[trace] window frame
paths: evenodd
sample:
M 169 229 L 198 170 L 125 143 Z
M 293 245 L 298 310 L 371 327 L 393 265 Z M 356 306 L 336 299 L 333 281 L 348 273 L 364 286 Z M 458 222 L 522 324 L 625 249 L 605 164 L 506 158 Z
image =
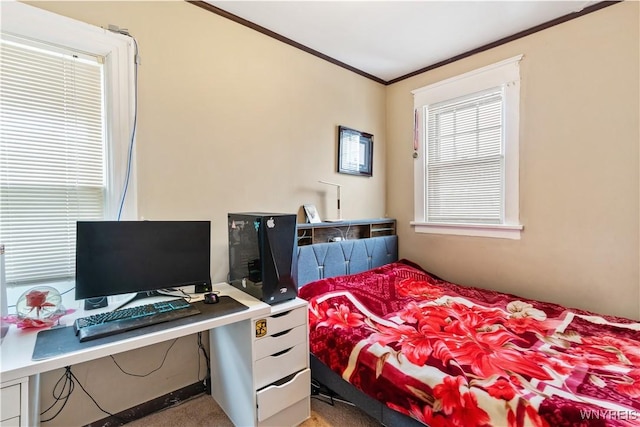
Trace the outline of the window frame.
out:
M 524 55 L 519 55 L 478 69 L 413 90 L 415 122 L 414 181 L 414 220 L 410 222 L 416 233 L 452 234 L 456 235 L 515 239 L 520 239 L 523 226 L 519 220 L 519 125 L 520 79 L 519 64 Z M 458 98 L 499 86 L 504 88 L 504 121 L 503 126 L 505 167 L 504 172 L 504 198 L 503 203 L 504 219 L 502 224 L 487 224 L 426 222 L 426 154 L 427 144 L 425 131 L 426 121 L 424 110 L 426 106 Z
M 134 130 L 135 116 L 135 70 L 134 63 L 136 52 L 135 41 L 130 37 L 18 2 L 2 2 L 2 33 L 10 37 L 15 37 L 62 48 L 77 51 L 104 58 L 105 100 L 105 195 L 104 218 L 108 220 L 116 220 L 126 184 L 126 198 L 119 218 L 135 220 L 137 216 L 137 195 L 135 146 L 132 135 Z M 61 283 L 61 280 L 42 280 L 42 284 Z M 9 286 L 17 289 L 38 285 L 34 283 L 28 285 Z
M 105 218 L 116 219 L 125 182 L 134 118 L 135 106 L 134 43 L 131 37 L 116 33 L 79 21 L 18 2 L 2 2 L 2 32 L 11 35 L 104 57 L 105 84 L 106 118 L 106 144 L 107 194 L 105 210 Z M 137 210 L 135 144 L 131 159 L 131 167 L 126 201 L 123 207 L 122 218 L 137 219 Z

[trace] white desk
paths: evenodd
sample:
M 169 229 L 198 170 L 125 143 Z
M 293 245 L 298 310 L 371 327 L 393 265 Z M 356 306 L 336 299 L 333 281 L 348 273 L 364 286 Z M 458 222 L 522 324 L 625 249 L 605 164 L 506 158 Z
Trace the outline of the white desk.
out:
M 36 341 L 37 330 L 21 330 L 12 325 L 0 347 L 0 381 L 2 385 L 21 386 L 21 414 L 20 425 L 37 425 L 39 420 L 38 375 L 42 373 L 61 368 L 140 348 L 157 343 L 185 336 L 262 316 L 270 315 L 272 307 L 227 284 L 214 284 L 214 289 L 219 290 L 222 295 L 227 295 L 250 308 L 239 312 L 199 321 L 135 337 L 95 346 L 42 360 L 34 361 L 32 355 Z M 61 324 L 70 326 L 76 318 L 101 312 L 93 309 L 89 312 L 78 310 L 74 313 L 61 317 Z M 150 303 L 153 299 L 141 300 L 140 304 Z M 30 397 L 27 397 L 27 386 L 31 390 Z M 107 307 L 104 311 L 111 311 L 114 307 Z M 29 412 L 25 412 L 28 406 Z

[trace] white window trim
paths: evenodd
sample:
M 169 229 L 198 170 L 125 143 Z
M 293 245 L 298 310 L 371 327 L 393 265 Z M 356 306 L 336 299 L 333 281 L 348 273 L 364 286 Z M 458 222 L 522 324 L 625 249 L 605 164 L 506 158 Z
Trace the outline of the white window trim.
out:
M 135 85 L 134 60 L 135 50 L 133 40 L 129 37 L 119 34 L 82 22 L 15 1 L 2 1 L 1 9 L 2 13 L 1 29 L 3 33 L 37 41 L 41 40 L 51 44 L 104 57 L 105 76 L 110 82 L 106 95 L 107 146 L 111 149 L 106 151 L 107 171 L 107 186 L 110 190 L 107 195 L 104 217 L 116 220 L 125 183 L 132 132 L 134 123 L 135 103 L 134 95 Z M 137 195 L 135 149 L 134 143 L 131 161 L 127 194 L 120 219 L 129 219 L 133 220 L 137 218 Z
M 491 65 L 414 90 L 414 106 L 417 116 L 417 149 L 414 155 L 414 221 L 410 222 L 416 232 L 515 239 L 520 239 L 523 226 L 519 221 L 519 118 L 520 82 L 519 63 L 524 55 L 519 55 Z M 481 224 L 447 224 L 426 222 L 426 191 L 425 184 L 426 160 L 424 138 L 424 120 L 422 112 L 423 106 L 467 95 L 501 85 L 505 85 L 504 109 L 505 113 L 504 123 L 505 189 L 505 201 L 504 224 L 493 225 Z

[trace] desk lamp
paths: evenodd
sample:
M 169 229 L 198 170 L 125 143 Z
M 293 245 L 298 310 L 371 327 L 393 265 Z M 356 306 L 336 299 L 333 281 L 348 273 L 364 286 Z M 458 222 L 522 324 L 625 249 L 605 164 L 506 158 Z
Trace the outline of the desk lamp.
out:
M 337 187 L 337 210 L 338 218 L 336 219 L 326 219 L 323 221 L 328 222 L 342 222 L 343 220 L 341 214 L 341 185 L 339 184 L 329 182 L 321 180 L 317 182 L 319 182 L 320 183 Z

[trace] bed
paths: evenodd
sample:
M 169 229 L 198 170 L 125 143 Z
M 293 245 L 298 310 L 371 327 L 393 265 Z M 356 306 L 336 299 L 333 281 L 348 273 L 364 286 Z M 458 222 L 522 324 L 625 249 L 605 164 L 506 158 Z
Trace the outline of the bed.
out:
M 606 316 L 522 298 L 512 295 L 453 284 L 434 276 L 410 261 L 397 259 L 397 236 L 305 246 L 298 248 L 299 296 L 309 301 L 310 344 L 312 375 L 318 381 L 366 411 L 384 425 L 475 426 L 551 426 L 604 425 L 617 426 L 640 425 L 640 323 L 628 319 Z

